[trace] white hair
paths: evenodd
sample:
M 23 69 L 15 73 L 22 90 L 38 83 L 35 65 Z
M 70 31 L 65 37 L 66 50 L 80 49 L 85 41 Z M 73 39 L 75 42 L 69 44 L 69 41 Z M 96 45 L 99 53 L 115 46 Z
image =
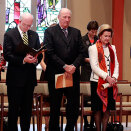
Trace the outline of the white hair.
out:
M 26 13 L 21 14 L 19 18 L 19 21 L 22 21 L 23 18 L 33 17 L 31 18 L 34 19 L 33 15 L 27 12 L 24 12 Z
M 65 11 L 65 10 L 70 12 L 70 14 L 72 14 L 71 10 L 67 8 L 61 8 L 60 12 L 59 10 L 59 15 L 61 15 L 61 12 Z

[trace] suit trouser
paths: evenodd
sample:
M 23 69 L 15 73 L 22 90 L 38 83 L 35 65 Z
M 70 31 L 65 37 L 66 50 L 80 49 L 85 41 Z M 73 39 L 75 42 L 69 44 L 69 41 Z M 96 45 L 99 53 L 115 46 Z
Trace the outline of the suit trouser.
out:
M 49 127 L 49 131 L 60 131 L 59 124 L 59 120 L 60 110 L 61 102 L 63 94 L 67 97 L 66 115 L 67 122 L 66 129 L 64 130 L 69 131 L 74 131 L 74 127 L 77 121 L 78 117 L 79 108 L 79 104 L 80 100 L 79 101 L 80 95 L 80 89 L 78 81 L 76 85 L 74 83 L 74 87 L 70 87 L 62 89 L 55 89 L 54 85 L 49 81 L 48 82 L 50 97 L 50 118 Z
M 7 86 L 7 92 L 9 105 L 8 120 L 8 131 L 17 131 L 18 129 L 17 125 L 18 117 L 19 115 L 20 117 L 20 121 L 21 131 L 29 131 L 30 126 L 31 114 L 32 110 L 32 106 L 33 96 L 34 86 L 32 86 L 29 84 L 25 85 L 27 86 L 21 87 Z

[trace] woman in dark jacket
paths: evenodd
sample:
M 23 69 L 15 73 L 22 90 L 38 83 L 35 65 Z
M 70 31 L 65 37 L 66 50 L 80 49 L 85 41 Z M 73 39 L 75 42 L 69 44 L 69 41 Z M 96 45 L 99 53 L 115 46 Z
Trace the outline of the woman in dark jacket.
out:
M 88 31 L 82 38 L 84 45 L 84 58 L 83 62 L 81 66 L 81 81 L 86 81 L 86 82 L 90 81 L 90 80 L 91 70 L 92 72 L 89 60 L 88 49 L 91 45 L 95 44 L 96 40 L 97 42 L 98 37 L 96 35 L 98 27 L 98 25 L 97 21 L 90 21 L 87 25 L 87 29 Z M 87 120 L 87 116 L 85 116 L 84 119 L 84 130 L 88 130 L 86 129 L 91 127 L 92 129 L 94 126 L 94 118 L 92 115 L 90 125 L 89 125 Z M 91 97 L 84 97 L 84 106 L 89 106 L 88 102 L 91 101 Z

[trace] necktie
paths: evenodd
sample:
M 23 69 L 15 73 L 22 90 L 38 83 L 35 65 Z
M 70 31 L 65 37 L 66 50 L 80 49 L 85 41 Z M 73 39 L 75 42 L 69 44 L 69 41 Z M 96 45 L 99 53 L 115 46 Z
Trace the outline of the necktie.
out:
M 64 32 L 66 39 L 68 35 L 68 33 L 67 29 L 62 29 L 62 31 Z
M 24 31 L 23 34 L 23 38 L 22 38 L 24 42 L 24 44 L 28 45 L 28 38 L 26 33 Z

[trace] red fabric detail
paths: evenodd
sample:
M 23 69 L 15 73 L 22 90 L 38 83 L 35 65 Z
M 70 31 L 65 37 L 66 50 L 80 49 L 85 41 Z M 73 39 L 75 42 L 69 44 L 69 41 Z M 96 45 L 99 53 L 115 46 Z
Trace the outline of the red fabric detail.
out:
M 103 112 L 105 112 L 107 108 L 108 100 L 108 88 L 104 89 L 102 88 L 102 84 L 107 83 L 107 82 L 102 79 L 104 78 L 99 77 L 97 91 L 97 93 L 101 99 L 103 103 Z M 98 56 L 99 66 L 103 71 L 107 72 L 106 62 L 105 61 L 104 52 L 102 44 L 100 40 L 99 39 L 96 43 L 96 45 L 98 52 Z M 115 62 L 115 57 L 114 52 L 109 42 L 108 46 L 110 54 L 111 62 L 111 68 L 110 66 L 111 70 L 111 77 L 114 72 Z M 116 99 L 118 91 L 117 85 L 114 85 L 113 88 L 113 98 Z
M 3 50 L 1 43 L 0 45 L 0 50 Z
M 94 40 L 90 40 L 90 43 L 94 43 Z
M 5 68 L 6 62 L 4 58 L 3 53 L 1 53 L 0 56 L 0 71 Z M 1 43 L 0 45 L 0 50 L 3 50 Z

